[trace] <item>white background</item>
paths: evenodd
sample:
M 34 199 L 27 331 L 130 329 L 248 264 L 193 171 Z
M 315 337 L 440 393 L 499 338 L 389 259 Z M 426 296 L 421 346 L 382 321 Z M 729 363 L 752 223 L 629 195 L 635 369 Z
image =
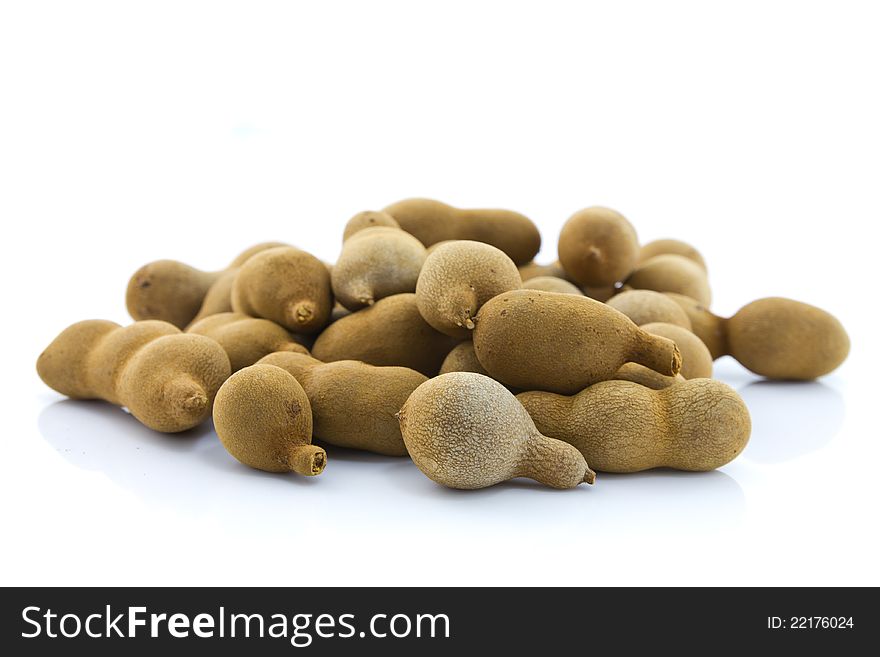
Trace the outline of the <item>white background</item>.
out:
M 877 223 L 880 218 L 880 25 L 875 4 L 850 2 L 635 3 L 446 2 L 149 2 L 9 2 L 0 11 L 0 215 L 3 226 L 3 336 L 0 583 L 6 584 L 275 584 L 280 585 L 427 584 L 879 584 L 877 378 Z M 553 260 L 560 224 L 578 208 L 603 203 L 630 217 L 643 240 L 674 236 L 697 244 L 708 260 L 718 314 L 730 314 L 754 297 L 782 295 L 808 301 L 840 316 L 854 343 L 848 363 L 818 383 L 763 383 L 728 358 L 717 363 L 717 375 L 738 389 L 752 410 L 754 431 L 744 455 L 718 472 L 600 476 L 595 486 L 560 492 L 519 481 L 478 492 L 445 491 L 423 476 L 409 461 L 332 449 L 326 473 L 312 480 L 250 471 L 225 453 L 208 426 L 184 436 L 155 435 L 119 410 L 103 404 L 65 401 L 41 383 L 33 370 L 37 355 L 62 328 L 82 318 L 107 318 L 126 324 L 124 290 L 128 276 L 145 261 L 172 257 L 206 269 L 221 268 L 247 245 L 264 240 L 287 240 L 332 262 L 338 254 L 343 223 L 358 210 L 377 209 L 407 196 L 432 196 L 460 206 L 503 206 L 521 211 L 539 223 L 545 239 L 540 261 Z

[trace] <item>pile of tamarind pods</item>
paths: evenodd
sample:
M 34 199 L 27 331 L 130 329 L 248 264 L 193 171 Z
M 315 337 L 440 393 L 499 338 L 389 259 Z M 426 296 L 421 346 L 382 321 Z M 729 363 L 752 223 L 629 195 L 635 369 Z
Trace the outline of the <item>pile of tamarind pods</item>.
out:
M 247 248 L 222 271 L 202 271 L 177 261 L 161 260 L 140 267 L 127 284 L 126 303 L 134 322 L 124 327 L 106 320 L 85 320 L 66 328 L 39 356 L 36 369 L 46 385 L 73 399 L 100 399 L 125 408 L 144 425 L 160 432 L 185 432 L 212 417 L 217 435 L 230 454 L 246 465 L 266 471 L 319 475 L 328 461 L 321 443 L 411 459 L 424 474 L 445 487 L 479 489 L 516 477 L 528 477 L 558 489 L 595 482 L 595 471 L 626 473 L 661 467 L 703 472 L 725 465 L 743 451 L 751 432 L 750 412 L 734 389 L 712 377 L 713 361 L 728 354 L 754 373 L 770 379 L 810 380 L 831 372 L 847 358 L 850 340 L 837 318 L 815 306 L 775 296 L 748 303 L 729 319 L 712 314 L 707 266 L 700 252 L 685 242 L 668 239 L 641 245 L 631 222 L 614 210 L 594 206 L 575 213 L 560 230 L 557 262 L 544 266 L 532 262 L 542 245 L 538 226 L 520 213 L 496 209 L 463 210 L 429 199 L 411 199 L 353 216 L 344 227 L 341 253 L 332 267 L 302 249 L 274 241 Z

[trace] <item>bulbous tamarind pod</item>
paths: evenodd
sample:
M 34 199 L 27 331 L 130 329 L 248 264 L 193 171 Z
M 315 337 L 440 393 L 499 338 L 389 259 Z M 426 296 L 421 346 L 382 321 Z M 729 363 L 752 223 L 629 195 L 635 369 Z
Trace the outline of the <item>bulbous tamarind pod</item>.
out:
M 323 470 L 327 460 L 325 450 L 311 444 L 312 428 L 312 414 L 309 401 L 302 387 L 292 375 L 280 368 L 266 364 L 257 364 L 243 369 L 231 376 L 220 388 L 213 411 L 215 428 L 222 443 L 229 453 L 245 465 L 269 472 L 295 472 L 308 476 L 319 475 Z
M 407 199 L 388 206 L 383 210 L 396 220 L 402 229 L 416 237 L 427 247 L 444 240 L 470 240 L 488 243 L 503 251 L 519 266 L 528 262 L 540 251 L 541 238 L 537 227 L 530 219 L 514 211 L 495 209 L 460 209 L 431 199 Z
M 124 328 L 113 322 L 102 320 L 85 320 L 72 325 L 60 333 L 40 356 L 37 363 L 38 372 L 45 383 L 55 390 L 73 398 L 90 399 L 101 399 L 120 406 L 126 405 L 118 393 L 118 382 L 124 369 L 135 352 L 159 337 L 179 334 L 180 330 L 166 321 L 146 320 L 134 323 Z
M 353 216 L 346 224 L 343 234 L 343 242 L 347 241 L 351 236 L 364 229 L 375 227 L 386 227 L 400 229 L 400 227 L 396 220 L 388 213 L 380 211 L 363 211 Z
M 840 366 L 849 353 L 850 340 L 842 324 L 831 314 L 814 306 L 789 299 L 778 297 L 759 299 L 745 306 L 729 319 L 716 316 L 698 302 L 684 295 L 666 294 L 683 308 L 691 320 L 694 333 L 704 342 L 715 359 L 729 354 L 754 373 L 772 379 L 809 380 L 825 375 Z
M 410 395 L 399 414 L 401 432 L 411 457 L 420 470 L 435 482 L 451 488 L 470 489 L 484 488 L 516 477 L 527 477 L 556 488 L 573 488 L 582 483 L 593 483 L 595 476 L 578 450 L 540 434 L 526 411 L 511 393 L 491 378 L 471 372 L 454 372 L 435 377 L 422 384 Z
M 127 327 L 100 320 L 87 320 L 68 327 L 41 354 L 37 363 L 38 373 L 45 383 L 62 394 L 81 399 L 101 399 L 129 409 L 134 417 L 150 428 L 164 432 L 178 432 L 194 427 L 206 419 L 217 390 L 230 373 L 229 359 L 218 343 L 204 336 L 185 335 L 169 323 L 156 320 L 137 322 Z
M 407 293 L 384 298 L 367 308 L 357 311 L 334 322 L 321 333 L 312 348 L 312 355 L 325 363 L 341 360 L 359 360 L 372 365 L 408 367 L 431 377 L 437 373 L 445 357 L 458 341 L 437 331 L 428 324 L 419 313 L 415 294 Z
M 655 322 L 642 325 L 641 328 L 649 333 L 673 340 L 681 353 L 682 359 L 682 365 L 680 375 L 686 379 L 701 378 L 711 378 L 713 373 L 713 359 L 707 347 L 694 333 L 680 326 L 668 323 Z
M 512 260 L 500 250 L 488 244 L 467 240 L 459 240 L 439 247 L 428 256 L 419 274 L 415 292 L 419 311 L 427 323 L 440 332 L 459 339 L 468 339 L 474 326 L 473 320 L 482 304 L 500 293 L 520 288 L 522 283 L 518 270 Z
M 243 265 L 253 256 L 270 249 L 282 247 L 289 247 L 290 245 L 283 242 L 270 241 L 256 244 L 242 251 L 228 266 L 227 270 L 240 268 Z
M 234 310 L 251 316 L 269 319 L 293 332 L 307 334 L 319 332 L 327 323 L 333 306 L 333 299 L 328 269 L 324 263 L 307 252 L 291 247 L 279 247 L 264 251 L 250 258 L 241 268 L 233 283 L 232 304 Z
M 520 393 L 517 397 L 542 433 L 575 446 L 597 471 L 626 473 L 661 467 L 693 471 L 713 470 L 731 461 L 744 449 L 751 431 L 750 415 L 738 393 L 724 383 L 710 379 L 692 379 L 657 391 L 626 381 L 609 381 L 598 383 L 571 397 L 536 391 Z
M 269 320 L 250 317 L 240 313 L 227 312 L 209 316 L 188 328 L 186 332 L 206 336 L 216 341 L 226 352 L 230 360 L 232 371 L 236 372 L 255 363 L 268 354 L 280 351 L 291 351 L 307 354 L 308 350 L 302 343 L 304 337 L 289 333 L 286 329 Z
M 559 278 L 573 283 L 558 260 L 552 263 L 544 265 L 539 264 L 532 261 L 518 267 L 522 280 L 525 281 L 533 278 L 549 276 Z
M 584 297 L 527 290 L 519 290 L 499 295 L 484 304 L 476 319 L 473 341 L 478 360 L 492 376 L 507 385 L 524 390 L 546 390 L 567 394 L 578 392 L 592 383 L 612 378 L 624 363 L 637 362 L 665 375 L 677 375 L 681 365 L 681 356 L 674 342 L 665 338 L 654 336 L 640 329 L 626 316 L 603 303 Z
M 187 325 L 198 312 L 206 294 L 215 281 L 219 278 L 222 272 L 205 272 L 173 260 L 160 260 L 144 265 L 134 273 L 129 281 L 126 293 L 126 304 L 129 314 L 136 320 L 164 320 L 180 328 Z
M 612 380 L 629 381 L 656 390 L 664 389 L 686 380 L 680 373 L 674 376 L 666 376 L 658 373 L 642 365 L 635 363 L 626 363 L 613 375 Z
M 582 286 L 599 287 L 611 286 L 625 279 L 635 267 L 639 256 L 638 239 L 634 227 L 623 215 L 611 209 L 600 207 L 592 207 L 578 211 L 567 220 L 560 233 L 558 244 L 559 259 L 568 276 Z
M 362 362 L 349 360 L 324 363 L 307 355 L 290 352 L 280 352 L 266 356 L 259 363 L 276 365 L 287 371 L 301 383 L 311 404 L 314 426 L 313 432 L 315 438 L 334 445 L 394 456 L 403 456 L 407 453 L 396 417 L 397 413 L 412 392 L 427 379 L 424 375 L 406 367 L 376 367 Z
M 213 340 L 200 335 L 177 334 L 164 336 L 150 342 L 134 353 L 121 373 L 117 388 L 121 401 L 137 419 L 150 428 L 164 432 L 176 432 L 197 426 L 210 414 L 216 392 L 230 374 L 229 361 L 221 347 Z
M 442 246 L 456 242 L 461 241 L 462 240 L 454 239 L 456 240 L 443 240 L 435 243 L 431 245 L 426 248 L 426 255 L 429 256 L 435 251 Z
M 73 399 L 92 399 L 100 397 L 99 388 L 103 390 L 105 395 L 114 397 L 113 388 L 114 373 L 112 368 L 106 376 L 100 376 L 108 370 L 92 368 L 89 361 L 97 346 L 111 333 L 120 328 L 115 322 L 104 320 L 86 320 L 74 324 L 63 330 L 39 356 L 37 362 L 37 372 L 45 384 L 60 393 Z M 164 322 L 148 321 L 144 324 L 156 323 L 163 327 L 167 327 L 167 333 L 157 333 L 157 335 L 177 333 L 173 326 Z
M 731 355 L 752 372 L 768 378 L 777 379 L 810 380 L 834 371 L 846 358 L 850 348 L 850 340 L 844 328 L 834 316 L 814 306 L 784 298 L 775 297 L 757 300 L 743 307 L 727 321 L 728 350 Z
M 685 295 L 671 292 L 664 292 L 664 295 L 671 299 L 684 310 L 690 320 L 692 332 L 707 346 L 713 359 L 717 359 L 728 353 L 727 336 L 727 320 L 712 313 L 705 305 L 694 299 Z
M 333 311 L 332 309 L 329 324 L 349 315 L 353 312 L 343 306 L 337 301 L 334 306 Z
M 642 246 L 640 251 L 639 264 L 657 255 L 672 254 L 682 256 L 691 260 L 697 264 L 705 271 L 707 271 L 705 260 L 702 255 L 696 248 L 685 242 L 673 239 L 658 239 Z
M 630 288 L 623 287 L 621 288 L 615 286 L 595 287 L 585 286 L 581 288 L 584 295 L 592 299 L 605 303 L 619 293 Z
M 224 271 L 209 272 L 200 270 L 180 262 L 169 260 L 159 260 L 145 265 L 136 271 L 129 281 L 126 294 L 126 306 L 134 320 L 159 320 L 166 321 L 182 329 L 192 322 L 199 313 L 206 295 L 223 275 Z M 235 258 L 228 269 L 236 269 L 253 255 L 267 249 L 283 245 L 276 242 L 267 242 L 250 247 Z
M 464 341 L 457 345 L 448 353 L 441 366 L 439 374 L 443 374 L 451 372 L 473 372 L 485 375 L 490 376 L 483 366 L 480 363 L 476 356 L 472 341 Z
M 232 312 L 232 303 L 231 299 L 233 284 L 238 272 L 238 268 L 225 270 L 213 283 L 206 293 L 198 312 L 187 326 L 187 329 L 206 317 L 222 313 Z
M 522 288 L 550 292 L 569 294 L 573 294 L 583 296 L 584 294 L 582 290 L 568 281 L 562 278 L 551 276 L 538 276 L 523 281 Z
M 686 295 L 698 301 L 706 307 L 711 303 L 711 292 L 705 270 L 692 260 L 680 255 L 670 254 L 664 254 L 650 258 L 639 265 L 626 280 L 626 284 L 635 289 L 646 289 L 661 292 L 671 292 Z
M 657 322 L 662 322 L 677 325 L 691 331 L 691 322 L 687 314 L 679 305 L 663 294 L 650 290 L 629 290 L 620 293 L 607 300 L 606 304 L 628 316 L 637 326 Z
M 415 237 L 397 228 L 377 227 L 360 230 L 345 241 L 341 254 L 333 269 L 331 276 L 332 289 L 337 300 L 348 309 L 355 310 L 371 305 L 380 299 L 400 293 L 414 292 L 419 275 L 426 257 L 426 249 Z

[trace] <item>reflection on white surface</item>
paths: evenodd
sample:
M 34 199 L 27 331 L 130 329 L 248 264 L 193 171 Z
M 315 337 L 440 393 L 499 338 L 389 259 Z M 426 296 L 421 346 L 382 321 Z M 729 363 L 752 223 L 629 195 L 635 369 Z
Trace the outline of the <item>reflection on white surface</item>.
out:
M 738 389 L 752 416 L 752 435 L 742 457 L 761 463 L 774 464 L 794 459 L 827 445 L 840 430 L 845 416 L 845 401 L 837 390 L 821 382 L 792 382 L 756 380 Z
M 86 530 L 69 548 L 112 584 L 115 572 L 130 572 L 129 556 L 157 562 L 139 581 L 243 584 L 412 583 L 461 584 L 472 582 L 511 584 L 510 571 L 530 584 L 608 584 L 620 581 L 701 584 L 723 554 L 731 569 L 730 582 L 794 581 L 811 560 L 801 548 L 814 539 L 814 517 L 819 509 L 829 536 L 849 536 L 853 545 L 867 553 L 869 543 L 855 538 L 854 529 L 871 527 L 838 511 L 852 501 L 869 500 L 873 486 L 866 477 L 852 476 L 848 453 L 857 448 L 866 455 L 875 444 L 856 432 L 839 433 L 846 409 L 833 379 L 816 383 L 762 382 L 729 360 L 718 368 L 719 376 L 740 389 L 752 414 L 753 436 L 742 457 L 717 472 L 697 473 L 657 470 L 627 475 L 599 473 L 596 485 L 559 492 L 523 478 L 478 491 L 447 490 L 426 478 L 411 461 L 329 446 L 327 470 L 316 478 L 265 473 L 244 467 L 227 454 L 209 424 L 179 435 L 164 435 L 145 428 L 123 411 L 103 402 L 51 401 L 39 410 L 37 444 L 28 449 L 47 456 L 46 444 L 63 459 L 51 459 L 38 502 L 43 514 L 66 510 L 59 518 L 68 533 Z M 271 560 L 230 568 L 225 549 L 249 552 L 266 547 L 294 555 L 306 551 L 329 566 L 303 578 L 281 577 Z M 20 549 L 27 555 L 38 554 L 51 573 L 70 583 L 89 571 L 69 568 L 50 548 L 55 543 L 29 539 Z M 596 569 L 586 562 L 573 580 L 562 557 L 577 554 L 614 567 Z M 755 577 L 747 565 L 775 550 L 774 565 Z M 29 511 L 23 520 L 27 536 L 49 530 Z M 519 572 L 516 564 L 539 555 L 547 568 Z M 822 488 L 812 485 L 812 472 L 828 463 L 830 476 Z M 434 575 L 414 578 L 426 557 L 439 565 Z M 751 537 L 774 536 L 773 544 L 758 546 Z M 180 550 L 190 556 L 181 562 L 171 557 Z M 754 560 L 739 562 L 745 552 Z M 850 402 L 855 416 L 860 405 Z
M 624 533 L 652 529 L 681 532 L 708 531 L 737 522 L 745 507 L 745 498 L 738 483 L 725 472 L 689 473 L 661 470 L 628 475 L 599 474 L 598 484 L 563 492 L 523 478 L 474 492 L 445 489 L 423 476 L 408 458 L 388 457 L 328 446 L 328 467 L 319 478 L 271 474 L 247 468 L 228 455 L 212 431 L 210 424 L 180 435 L 163 435 L 145 428 L 121 410 L 107 404 L 66 400 L 48 405 L 39 416 L 39 431 L 47 442 L 73 466 L 101 472 L 118 485 L 177 514 L 210 515 L 241 530 L 288 535 L 303 527 L 330 521 L 356 532 L 399 531 L 433 532 L 443 530 L 482 532 L 527 522 L 531 530 L 589 523 Z M 313 517 L 302 517 L 305 509 L 315 512 Z

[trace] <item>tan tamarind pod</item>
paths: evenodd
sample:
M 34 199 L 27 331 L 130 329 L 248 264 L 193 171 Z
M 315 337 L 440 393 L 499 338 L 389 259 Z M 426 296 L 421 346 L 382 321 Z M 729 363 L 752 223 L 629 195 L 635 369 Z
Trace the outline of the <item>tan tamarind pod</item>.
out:
M 638 240 L 635 229 L 623 215 L 611 209 L 600 207 L 592 207 L 578 211 L 568 219 L 561 230 L 558 245 L 559 259 L 569 277 L 581 286 L 608 287 L 626 278 L 633 270 L 638 260 L 639 250 Z
M 485 375 L 490 376 L 483 366 L 480 363 L 476 356 L 472 341 L 464 341 L 457 345 L 448 353 L 441 366 L 439 374 L 443 374 L 451 372 L 473 372 Z
M 264 251 L 250 258 L 241 268 L 234 282 L 232 296 L 232 305 L 234 310 L 251 316 L 269 319 L 296 333 L 311 334 L 319 331 L 328 323 L 333 304 L 330 277 L 326 264 L 305 251 L 291 247 L 279 247 Z
M 775 297 L 756 300 L 743 307 L 726 322 L 728 353 L 754 373 L 773 379 L 810 380 L 826 374 L 837 368 L 847 357 L 850 347 L 849 337 L 840 322 L 828 312 L 807 304 L 784 298 Z
M 278 242 L 266 242 L 251 247 L 240 254 L 233 262 L 215 281 L 208 290 L 201 305 L 199 311 L 189 324 L 189 326 L 206 317 L 226 312 L 233 312 L 232 303 L 232 290 L 234 282 L 241 265 L 254 255 L 262 251 L 282 246 L 288 246 L 287 244 Z
M 686 380 L 680 373 L 673 376 L 667 376 L 660 374 L 649 368 L 637 363 L 625 363 L 614 375 L 611 380 L 629 381 L 656 390 L 664 389 Z
M 404 441 L 411 457 L 420 470 L 435 482 L 451 488 L 468 489 L 484 488 L 517 477 L 527 477 L 556 488 L 573 488 L 582 483 L 594 483 L 595 475 L 577 449 L 540 434 L 525 409 L 506 388 L 489 377 L 469 372 L 451 372 L 431 379 L 421 385 L 410 395 L 399 414 L 399 421 Z
M 498 209 L 459 209 L 438 201 L 427 199 L 407 199 L 389 206 L 383 210 L 395 218 L 402 229 L 414 235 L 427 247 L 444 240 L 470 240 L 488 243 L 503 251 L 518 265 L 528 263 L 540 250 L 541 238 L 537 227 L 530 219 L 516 212 Z
M 348 360 L 324 363 L 307 355 L 290 352 L 279 352 L 265 357 L 259 363 L 277 365 L 292 374 L 302 385 L 311 405 L 314 425 L 313 432 L 315 438 L 334 445 L 394 456 L 402 456 L 407 454 L 396 415 L 411 393 L 428 378 L 407 367 L 377 367 L 362 362 Z
M 126 294 L 126 303 L 129 314 L 136 320 L 161 320 L 169 322 L 182 329 L 188 325 L 199 312 L 205 297 L 211 288 L 226 271 L 206 272 L 173 260 L 160 260 L 144 265 L 133 274 L 128 283 Z M 229 268 L 234 269 L 253 255 L 263 250 L 277 246 L 281 243 L 270 242 L 256 245 L 246 250 L 235 259 Z
M 770 379 L 811 380 L 829 373 L 839 367 L 849 354 L 850 340 L 843 326 L 833 315 L 812 305 L 780 297 L 763 298 L 749 303 L 728 319 L 715 315 L 698 302 L 682 295 L 667 294 L 688 313 L 695 334 L 706 344 L 714 359 L 729 354 L 754 373 Z
M 585 286 L 581 288 L 584 295 L 590 298 L 604 303 L 625 289 L 616 286 L 596 287 Z
M 543 277 L 551 277 L 561 279 L 574 284 L 576 283 L 565 271 L 558 259 L 551 264 L 545 265 L 538 264 L 533 261 L 519 267 L 520 274 L 525 286 L 525 282 L 531 282 L 535 279 Z M 619 292 L 618 288 L 613 285 L 599 287 L 583 286 L 579 287 L 580 293 L 593 299 L 604 302 Z M 553 290 L 543 290 L 546 291 L 555 291 Z
M 602 303 L 585 297 L 528 290 L 520 290 L 501 294 L 484 304 L 477 318 L 473 338 L 475 352 L 480 362 L 491 375 L 506 385 L 525 390 L 547 390 L 571 395 L 595 382 L 612 378 L 624 363 L 637 362 L 665 375 L 677 375 L 681 365 L 681 356 L 673 341 L 644 332 L 622 313 Z
M 183 334 L 172 324 L 157 320 L 147 320 L 124 327 L 105 320 L 86 320 L 72 325 L 63 331 L 40 355 L 37 362 L 38 374 L 48 386 L 69 397 L 81 399 L 101 399 L 116 405 L 127 407 L 133 416 L 149 428 L 164 432 L 180 432 L 198 425 L 209 415 L 214 397 L 221 384 L 230 374 L 229 360 L 222 348 L 214 341 L 204 336 Z
M 427 323 L 440 332 L 461 339 L 468 339 L 474 326 L 473 320 L 482 304 L 500 293 L 520 288 L 522 283 L 518 270 L 512 260 L 500 250 L 488 244 L 467 240 L 461 240 L 440 247 L 427 258 L 418 277 L 415 294 L 419 310 Z
M 518 267 L 521 277 L 523 281 L 544 276 L 551 276 L 572 282 L 558 260 L 552 263 L 544 265 L 539 264 L 532 261 Z
M 685 379 L 704 378 L 711 378 L 713 373 L 713 359 L 706 345 L 693 333 L 689 330 L 677 325 L 661 322 L 656 322 L 641 325 L 641 328 L 649 333 L 673 340 L 679 349 L 682 359 L 682 364 L 680 373 Z
M 677 325 L 689 330 L 691 329 L 691 322 L 687 314 L 679 305 L 663 294 L 652 290 L 629 290 L 616 295 L 605 302 L 610 306 L 623 313 L 639 326 L 655 322 L 662 322 Z
M 400 293 L 414 292 L 419 274 L 426 257 L 426 249 L 415 237 L 397 228 L 375 227 L 361 230 L 345 241 L 342 251 L 332 271 L 331 282 L 334 295 L 341 304 L 352 311 L 374 304 L 377 300 Z
M 456 340 L 437 331 L 424 320 L 418 310 L 415 293 L 407 293 L 384 298 L 367 308 L 360 310 L 340 319 L 329 326 L 319 335 L 311 350 L 314 357 L 324 362 L 343 360 L 358 360 L 377 366 L 399 366 L 411 368 L 430 377 L 437 373 L 445 357 L 456 343 Z
M 658 391 L 627 381 L 609 381 L 598 383 L 570 397 L 544 392 L 527 392 L 516 395 L 543 434 L 565 441 L 576 447 L 597 471 L 626 473 L 661 467 L 693 471 L 709 471 L 723 466 L 741 453 L 748 441 L 751 429 L 749 412 L 739 395 L 724 383 L 710 379 L 692 379 Z
M 551 276 L 538 276 L 522 282 L 522 288 L 536 290 L 583 296 L 584 294 L 581 289 L 564 279 Z
M 426 248 L 426 257 L 431 255 L 434 251 L 443 246 L 450 243 L 460 241 L 458 240 L 442 240 L 431 245 Z
M 118 392 L 117 386 L 122 371 L 128 364 L 134 353 L 159 337 L 179 334 L 180 330 L 167 322 L 156 320 L 146 320 L 123 327 L 107 320 L 85 320 L 73 324 L 60 333 L 38 358 L 37 366 L 38 374 L 47 385 L 62 394 L 75 399 L 102 399 L 120 406 L 124 405 Z
M 639 265 L 626 280 L 626 284 L 635 289 L 646 289 L 661 292 L 673 292 L 688 296 L 707 306 L 711 303 L 711 292 L 705 270 L 693 261 L 681 255 L 669 254 L 664 254 L 650 258 Z
M 227 269 L 237 269 L 244 265 L 250 258 L 267 250 L 282 247 L 291 247 L 288 243 L 271 241 L 259 243 L 244 250 L 231 262 Z
M 193 325 L 206 317 L 222 313 L 232 312 L 232 304 L 231 299 L 233 284 L 239 268 L 233 268 L 225 271 L 216 279 L 207 292 L 200 307 L 199 311 L 191 321 L 188 326 Z
M 120 406 L 124 405 L 117 392 L 117 384 L 122 371 L 134 353 L 150 342 L 160 337 L 179 334 L 180 330 L 167 322 L 156 320 L 146 320 L 134 323 L 124 328 L 114 322 L 103 320 L 85 320 L 73 324 L 59 334 L 38 358 L 37 365 L 38 374 L 47 385 L 62 394 L 75 399 L 102 399 Z
M 472 341 L 468 340 L 460 343 L 453 348 L 449 353 L 441 366 L 439 374 L 443 374 L 451 372 L 473 372 L 491 377 L 491 373 L 487 372 L 477 358 L 474 349 Z M 511 387 L 507 388 L 515 394 L 521 390 Z
M 689 244 L 680 240 L 670 239 L 658 239 L 641 246 L 640 252 L 639 263 L 643 262 L 657 255 L 670 254 L 680 255 L 691 260 L 697 264 L 706 272 L 707 268 L 704 258 L 698 250 Z
M 307 354 L 308 350 L 302 343 L 303 337 L 289 333 L 286 329 L 269 320 L 250 317 L 240 313 L 228 312 L 210 316 L 190 326 L 186 332 L 207 336 L 217 341 L 226 352 L 230 360 L 232 372 L 236 372 L 255 363 L 268 354 L 281 351 L 290 351 Z
M 690 320 L 692 332 L 707 346 L 714 360 L 728 353 L 727 340 L 727 320 L 714 314 L 703 304 L 690 297 L 678 293 L 666 292 L 663 294 L 670 298 L 684 310 Z
M 162 432 L 179 432 L 201 424 L 210 413 L 216 392 L 230 373 L 228 358 L 216 342 L 203 336 L 183 334 L 160 337 L 149 343 L 135 353 L 121 374 L 117 388 L 122 402 L 136 418 L 149 427 Z
M 187 325 L 198 312 L 207 292 L 220 276 L 222 272 L 206 272 L 173 260 L 160 260 L 144 265 L 133 274 L 129 281 L 126 293 L 126 304 L 129 314 L 136 320 L 164 320 L 180 328 Z
M 323 471 L 327 460 L 325 450 L 311 443 L 313 421 L 310 403 L 303 388 L 293 376 L 281 368 L 266 364 L 257 364 L 245 368 L 232 375 L 219 389 L 213 411 L 214 426 L 223 445 L 230 454 L 245 465 L 268 472 L 295 472 L 308 476 L 318 475 Z
M 343 306 L 336 300 L 330 317 L 329 324 L 349 315 L 353 312 Z
M 394 218 L 386 212 L 378 211 L 363 211 L 353 216 L 346 224 L 343 235 L 343 242 L 347 241 L 351 236 L 364 229 L 376 227 L 386 227 L 400 229 L 400 226 Z

